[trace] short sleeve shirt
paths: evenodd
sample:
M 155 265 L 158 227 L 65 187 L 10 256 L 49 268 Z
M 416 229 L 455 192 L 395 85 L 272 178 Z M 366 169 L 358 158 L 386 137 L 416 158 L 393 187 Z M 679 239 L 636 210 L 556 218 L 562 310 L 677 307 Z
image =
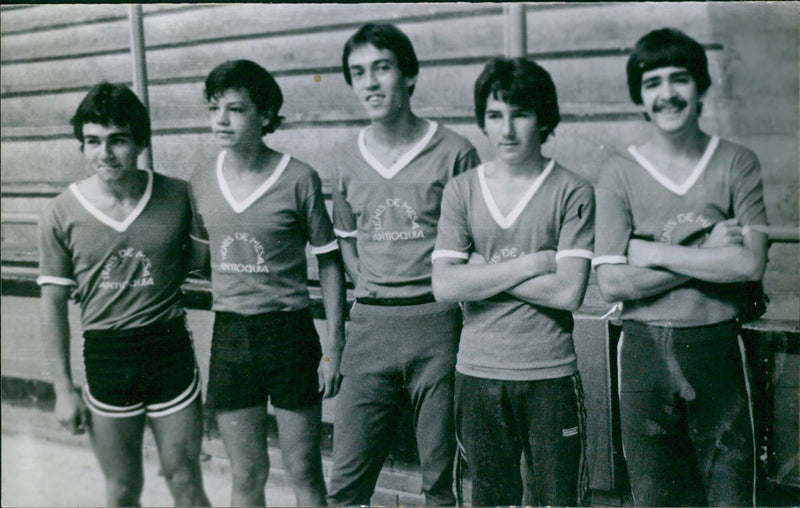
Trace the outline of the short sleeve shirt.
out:
M 207 243 L 210 251 L 212 279 L 213 310 L 249 315 L 279 311 L 296 311 L 308 307 L 306 245 L 310 244 L 311 254 L 322 254 L 339 249 L 325 205 L 319 175 L 307 165 L 285 154 L 270 176 L 243 201 L 233 198 L 222 172 L 225 150 L 218 157 L 216 167 L 210 171 L 198 171 L 191 177 L 190 184 L 196 226 L 193 236 L 196 241 Z
M 180 287 L 184 277 L 191 218 L 186 182 L 148 171 L 145 191 L 138 204 L 126 219 L 121 222 L 107 216 L 82 195 L 77 185 L 73 184 L 47 207 L 40 222 L 39 235 L 40 274 L 37 280 L 39 284 L 54 284 L 74 287 L 74 297 L 80 305 L 82 329 L 87 330 L 117 331 L 145 326 L 182 315 Z
M 556 259 L 568 257 L 591 259 L 593 254 L 594 197 L 591 185 L 581 177 L 551 160 L 517 205 L 505 217 L 501 212 L 485 181 L 486 164 L 453 180 L 445 190 L 434 259 L 447 257 L 467 260 L 472 252 L 479 254 L 489 263 L 497 263 L 542 250 L 556 250 Z M 456 368 L 461 373 L 477 377 L 507 380 L 525 380 L 548 379 L 570 375 L 576 371 L 576 358 L 571 334 L 573 327 L 572 314 L 568 311 L 543 307 L 520 300 L 501 292 L 488 300 L 464 302 L 464 321 Z
M 612 165 L 602 173 L 596 191 L 598 208 L 597 219 L 597 247 L 593 266 L 627 263 L 627 245 L 630 238 L 635 237 L 674 245 L 699 246 L 716 223 L 736 217 L 742 225 L 765 225 L 766 217 L 759 162 L 752 152 L 734 143 L 712 137 L 703 156 L 686 180 L 681 185 L 671 181 L 633 147 L 628 148 L 628 157 L 619 156 L 612 159 Z M 684 284 L 657 295 L 624 303 L 621 317 L 646 323 L 683 327 L 706 325 L 709 315 L 733 319 L 737 312 L 737 298 L 730 286 L 692 279 Z
M 354 294 L 358 297 L 389 298 L 415 297 L 431 293 L 431 255 L 435 242 L 443 189 L 453 176 L 480 164 L 474 147 L 465 138 L 428 120 L 429 128 L 423 139 L 388 169 L 371 155 L 364 142 L 366 129 L 360 132 L 357 141 L 340 147 L 334 171 L 336 181 L 333 191 L 333 219 L 337 237 L 356 238 L 359 261 Z

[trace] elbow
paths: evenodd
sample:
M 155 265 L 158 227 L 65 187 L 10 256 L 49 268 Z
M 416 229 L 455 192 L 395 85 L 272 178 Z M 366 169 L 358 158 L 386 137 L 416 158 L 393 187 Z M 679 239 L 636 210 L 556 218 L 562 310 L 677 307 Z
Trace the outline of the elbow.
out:
M 611 277 L 603 271 L 597 271 L 597 283 L 600 293 L 604 300 L 610 303 L 614 303 L 626 300 L 631 299 L 631 295 L 629 290 L 626 290 L 624 282 L 621 278 Z
M 562 303 L 561 308 L 568 311 L 573 312 L 579 309 L 583 303 L 585 292 L 585 287 L 581 287 L 566 291 L 562 298 Z
M 434 276 L 432 279 L 432 286 L 433 294 L 437 302 L 458 302 L 457 296 L 447 284 L 440 280 L 442 278 Z
M 763 278 L 766 267 L 766 259 L 756 259 L 750 258 L 749 262 L 743 263 L 744 273 L 743 275 L 746 281 L 759 281 Z

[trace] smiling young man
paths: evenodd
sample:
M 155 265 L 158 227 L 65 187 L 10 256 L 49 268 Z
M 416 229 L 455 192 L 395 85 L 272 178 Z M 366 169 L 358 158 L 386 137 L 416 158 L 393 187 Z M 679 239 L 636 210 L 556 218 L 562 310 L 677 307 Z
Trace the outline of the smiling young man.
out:
M 587 284 L 593 248 L 594 195 L 589 182 L 542 155 L 541 148 L 560 120 L 555 86 L 546 70 L 522 58 L 489 62 L 475 84 L 475 118 L 492 145 L 496 159 L 454 179 L 445 189 L 436 247 L 433 253 L 433 289 L 439 301 L 464 301 L 464 324 L 458 352 L 455 411 L 459 440 L 472 476 L 472 505 L 477 506 L 516 505 L 523 503 L 520 458 L 524 454 L 531 476 L 530 491 L 534 505 L 578 506 L 586 479 L 582 456 L 584 435 L 582 391 L 571 334 L 573 326 L 572 312 L 581 305 Z
M 125 85 L 102 83 L 93 87 L 82 101 L 71 122 L 92 175 L 72 185 L 46 208 L 40 226 L 40 274 L 43 341 L 54 379 L 56 398 L 55 416 L 64 427 L 75 434 L 88 427 L 95 453 L 106 479 L 106 506 L 138 506 L 143 486 L 142 445 L 145 422 L 149 424 L 155 436 L 163 473 L 177 506 L 209 506 L 203 487 L 199 459 L 202 439 L 201 388 L 191 337 L 186 327 L 180 287 L 186 273 L 191 215 L 186 183 L 136 167 L 138 154 L 150 144 L 150 122 L 144 106 Z M 70 339 L 67 302 L 71 296 L 80 304 L 86 383 L 81 396 L 74 390 L 70 365 Z
M 359 132 L 357 139 L 336 149 L 333 220 L 348 274 L 355 285 L 356 302 L 352 309 L 341 365 L 343 379 L 338 399 L 334 435 L 334 459 L 328 499 L 332 505 L 368 505 L 379 473 L 388 453 L 399 409 L 405 400 L 411 400 L 423 479 L 422 488 L 427 504 L 454 505 L 452 469 L 455 450 L 453 422 L 453 370 L 461 320 L 457 304 L 435 302 L 431 287 L 431 261 L 443 187 L 456 175 L 478 164 L 477 152 L 467 140 L 434 122 L 417 117 L 411 110 L 410 100 L 420 67 L 409 38 L 391 24 L 366 24 L 346 42 L 342 60 L 344 75 L 370 119 L 370 126 Z
M 627 65 L 629 93 L 652 125 L 649 141 L 628 149 L 629 157 L 617 157 L 601 176 L 597 191 L 597 246 L 594 261 L 601 292 L 609 302 L 622 301 L 623 334 L 619 344 L 619 385 L 623 444 L 635 503 L 641 506 L 707 505 L 737 506 L 754 504 L 754 441 L 742 342 L 737 338 L 742 286 L 736 283 L 760 280 L 766 263 L 767 236 L 753 227 L 766 225 L 759 163 L 752 151 L 703 132 L 698 125 L 703 98 L 711 83 L 704 47 L 680 31 L 666 28 L 650 32 L 638 41 Z

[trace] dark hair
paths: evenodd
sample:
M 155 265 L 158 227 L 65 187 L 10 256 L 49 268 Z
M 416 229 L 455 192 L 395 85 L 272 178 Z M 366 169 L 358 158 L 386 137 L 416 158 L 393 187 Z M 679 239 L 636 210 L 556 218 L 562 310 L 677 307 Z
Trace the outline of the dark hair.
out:
M 93 86 L 81 102 L 70 121 L 75 136 L 80 142 L 82 146 L 84 142 L 83 127 L 85 123 L 94 123 L 106 126 L 113 124 L 122 127 L 126 126 L 130 129 L 132 138 L 136 146 L 143 148 L 149 147 L 151 140 L 151 126 L 149 116 L 145 107 L 136 95 L 124 84 L 102 82 Z
M 487 102 L 489 95 L 513 105 L 534 111 L 540 128 L 540 140 L 543 144 L 559 123 L 560 117 L 556 89 L 549 73 L 535 62 L 521 58 L 506 59 L 497 57 L 488 63 L 476 81 L 474 89 L 475 115 L 478 126 L 483 130 Z
M 353 35 L 349 38 L 344 47 L 342 59 L 342 66 L 345 80 L 348 85 L 353 86 L 348 62 L 350 53 L 357 47 L 370 44 L 379 49 L 389 50 L 395 55 L 400 72 L 407 78 L 417 77 L 419 70 L 419 63 L 410 39 L 403 32 L 393 25 L 389 24 L 381 24 L 369 23 L 364 25 Z M 409 95 L 412 95 L 415 88 L 413 84 L 409 89 Z
M 269 124 L 262 127 L 262 136 L 274 132 L 279 126 L 284 118 L 278 114 L 283 102 L 283 96 L 280 88 L 272 75 L 263 67 L 249 60 L 231 60 L 223 63 L 214 68 L 205 80 L 204 96 L 207 102 L 218 97 L 228 90 L 234 89 L 247 91 L 256 108 L 259 113 L 272 115 Z
M 698 94 L 702 95 L 711 85 L 706 54 L 702 45 L 678 29 L 662 28 L 650 32 L 641 38 L 636 44 L 626 66 L 628 87 L 631 100 L 636 104 L 642 105 L 641 89 L 642 75 L 646 72 L 658 68 L 672 66 L 684 68 L 692 75 L 697 87 Z

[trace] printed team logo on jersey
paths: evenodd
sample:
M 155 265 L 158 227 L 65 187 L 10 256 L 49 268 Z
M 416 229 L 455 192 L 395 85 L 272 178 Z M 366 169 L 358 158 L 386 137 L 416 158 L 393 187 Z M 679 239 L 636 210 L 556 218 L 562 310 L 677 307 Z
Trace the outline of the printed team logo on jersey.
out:
M 516 258 L 527 253 L 523 250 L 519 249 L 515 247 L 506 247 L 499 249 L 497 249 L 487 261 L 488 264 L 494 264 Z
M 129 287 L 135 287 L 154 286 L 154 281 L 151 275 L 151 261 L 143 251 L 131 247 L 119 250 L 104 263 L 101 273 L 101 281 L 99 285 L 100 289 L 109 289 L 114 290 Z
M 693 246 L 702 244 L 711 228 L 717 221 L 712 219 L 708 213 L 703 213 L 688 211 L 675 214 L 671 214 L 662 221 L 663 225 L 658 240 L 663 243 L 675 245 Z
M 371 240 L 378 241 L 412 240 L 426 237 L 419 223 L 419 216 L 415 209 L 406 201 L 399 198 L 388 198 L 377 206 L 371 217 L 374 232 Z M 394 227 L 402 228 L 404 229 L 389 229 Z
M 222 271 L 241 273 L 270 273 L 264 258 L 265 250 L 261 242 L 255 237 L 248 233 L 238 232 L 224 238 L 220 246 L 221 262 L 219 268 Z

